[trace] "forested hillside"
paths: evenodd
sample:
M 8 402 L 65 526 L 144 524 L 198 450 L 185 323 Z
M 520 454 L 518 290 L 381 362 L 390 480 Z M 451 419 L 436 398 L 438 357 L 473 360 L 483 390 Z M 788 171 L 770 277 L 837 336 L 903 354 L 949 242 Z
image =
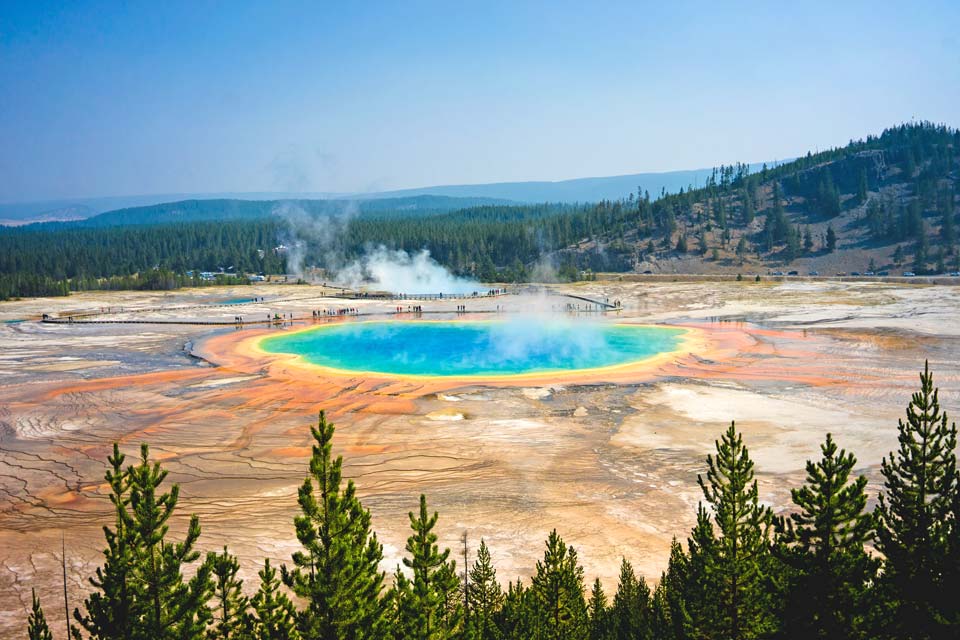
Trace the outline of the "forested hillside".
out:
M 435 196 L 367 201 L 359 205 L 333 201 L 274 203 L 223 200 L 182 202 L 106 213 L 86 221 L 0 228 L 0 296 L 54 294 L 63 290 L 95 287 L 99 278 L 134 275 L 154 268 L 178 272 L 234 267 L 237 272 L 278 273 L 300 266 L 334 267 L 376 245 L 413 251 L 425 248 L 452 271 L 485 280 L 526 280 L 539 264 L 549 264 L 567 280 L 585 271 L 643 271 L 677 273 L 748 272 L 795 269 L 832 276 L 835 272 L 910 270 L 919 274 L 960 270 L 956 224 L 960 131 L 943 126 L 920 122 L 891 128 L 878 135 L 753 173 L 743 164 L 718 167 L 703 187 L 670 194 L 631 193 L 621 200 L 579 205 L 542 204 L 517 206 L 459 201 Z M 293 245 L 304 259 L 303 265 L 286 264 Z

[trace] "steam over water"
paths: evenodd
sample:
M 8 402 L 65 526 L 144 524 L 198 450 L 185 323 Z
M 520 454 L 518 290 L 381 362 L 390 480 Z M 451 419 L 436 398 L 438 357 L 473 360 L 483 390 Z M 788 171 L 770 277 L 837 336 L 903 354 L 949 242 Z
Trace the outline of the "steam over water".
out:
M 391 374 L 449 376 L 504 375 L 585 369 L 630 363 L 675 349 L 683 329 L 621 325 L 600 322 L 550 321 L 537 317 L 535 323 L 532 318 L 484 322 L 435 322 L 413 321 L 385 322 L 352 322 L 325 326 L 297 333 L 267 338 L 261 344 L 266 351 L 300 355 L 308 362 L 330 368 Z

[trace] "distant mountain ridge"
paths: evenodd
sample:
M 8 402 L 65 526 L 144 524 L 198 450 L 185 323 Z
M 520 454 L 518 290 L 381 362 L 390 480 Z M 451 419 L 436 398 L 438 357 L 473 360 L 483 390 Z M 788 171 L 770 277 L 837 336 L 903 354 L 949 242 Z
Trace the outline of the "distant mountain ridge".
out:
M 68 221 L 91 218 L 103 213 L 176 202 L 225 200 L 244 201 L 299 201 L 332 200 L 343 201 L 396 200 L 424 196 L 434 196 L 462 199 L 476 199 L 478 204 L 553 202 L 557 203 L 594 202 L 624 198 L 638 191 L 648 191 L 655 197 L 663 191 L 673 193 L 691 186 L 702 186 L 712 173 L 713 169 L 691 170 L 629 174 L 617 176 L 580 178 L 556 181 L 527 181 L 433 186 L 371 193 L 338 193 L 326 192 L 294 193 L 272 192 L 185 194 L 167 194 L 67 199 L 38 202 L 0 204 L 0 224 L 26 224 L 31 222 Z M 758 170 L 763 163 L 750 165 L 752 171 Z M 436 210 L 448 210 L 453 207 L 443 206 Z M 412 201 L 414 209 L 420 205 Z M 771 168 L 776 163 L 767 163 Z M 461 204 L 465 207 L 476 204 Z
M 95 228 L 138 225 L 207 222 L 230 222 L 248 220 L 264 220 L 275 216 L 290 219 L 305 215 L 314 218 L 320 216 L 350 216 L 376 213 L 381 217 L 401 216 L 414 217 L 441 213 L 473 207 L 518 204 L 512 201 L 490 198 L 457 198 L 446 196 L 422 195 L 401 198 L 385 198 L 359 201 L 338 199 L 296 200 L 190 199 L 108 211 L 85 219 L 54 222 L 38 222 L 22 226 L 26 228 Z

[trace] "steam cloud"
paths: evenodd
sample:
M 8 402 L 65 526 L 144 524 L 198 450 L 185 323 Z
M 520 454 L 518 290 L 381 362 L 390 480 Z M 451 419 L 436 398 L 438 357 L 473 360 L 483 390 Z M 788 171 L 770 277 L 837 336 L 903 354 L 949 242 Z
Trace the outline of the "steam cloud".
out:
M 481 290 L 480 282 L 455 276 L 431 257 L 428 249 L 424 249 L 411 255 L 402 250 L 390 250 L 383 246 L 368 248 L 361 258 L 348 263 L 341 257 L 339 240 L 345 235 L 348 224 L 360 211 L 353 201 L 335 212 L 312 215 L 294 202 L 285 202 L 274 207 L 272 213 L 287 223 L 279 239 L 286 249 L 288 272 L 300 278 L 304 277 L 304 260 L 308 251 L 323 253 L 326 267 L 333 275 L 332 279 L 342 285 L 354 289 L 364 286 L 396 293 L 439 293 L 462 294 Z
M 480 290 L 481 285 L 476 281 L 455 276 L 447 269 L 432 259 L 428 250 L 424 249 L 411 255 L 402 250 L 390 250 L 382 245 L 370 251 L 360 259 L 339 270 L 337 276 L 338 281 L 345 286 L 356 289 L 365 284 L 377 289 L 394 292 L 415 293 L 438 293 L 465 294 Z

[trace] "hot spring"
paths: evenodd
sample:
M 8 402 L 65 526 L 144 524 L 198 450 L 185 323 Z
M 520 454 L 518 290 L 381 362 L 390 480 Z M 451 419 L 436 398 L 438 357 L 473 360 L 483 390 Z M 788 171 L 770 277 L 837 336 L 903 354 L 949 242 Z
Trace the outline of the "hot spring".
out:
M 447 376 L 494 376 L 532 374 L 602 368 L 630 364 L 676 349 L 685 330 L 676 328 L 553 319 L 537 317 L 494 321 L 388 321 L 348 322 L 321 326 L 288 334 L 264 338 L 259 345 L 265 351 L 299 356 L 308 363 L 332 369 L 398 375 Z

